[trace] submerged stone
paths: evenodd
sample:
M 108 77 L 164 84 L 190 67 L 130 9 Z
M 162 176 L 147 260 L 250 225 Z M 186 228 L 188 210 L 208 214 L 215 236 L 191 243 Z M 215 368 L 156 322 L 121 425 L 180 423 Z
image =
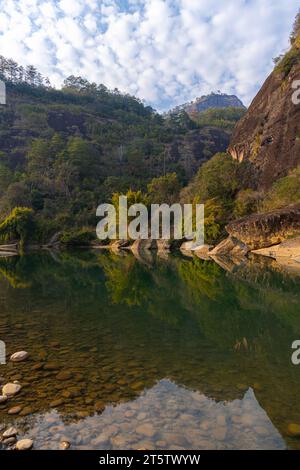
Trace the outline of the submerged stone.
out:
M 300 426 L 299 424 L 291 423 L 288 426 L 288 434 L 293 437 L 300 437 Z
M 12 415 L 20 413 L 20 412 L 22 409 L 22 407 L 20 406 L 15 406 L 13 407 L 8 410 L 8 414 Z
M 8 397 L 13 396 L 18 393 L 21 389 L 21 385 L 18 383 L 8 383 L 2 387 L 2 394 L 7 396 Z
M 27 359 L 29 355 L 28 352 L 24 351 L 18 351 L 10 356 L 10 360 L 13 362 L 20 362 Z
M 7 401 L 8 397 L 5 395 L 0 395 L 0 404 L 5 403 Z
M 11 427 L 9 428 L 2 434 L 3 438 L 7 438 L 15 436 L 18 434 L 18 430 L 14 427 Z
M 29 450 L 31 449 L 33 445 L 33 441 L 30 439 L 21 439 L 23 440 L 19 440 L 16 444 L 16 450 Z
M 136 433 L 144 435 L 148 437 L 153 437 L 155 434 L 155 430 L 152 424 L 148 423 L 146 423 L 141 425 L 139 425 L 136 429 Z
M 62 441 L 60 444 L 59 448 L 62 450 L 66 450 L 70 448 L 71 445 L 70 442 L 66 441 Z

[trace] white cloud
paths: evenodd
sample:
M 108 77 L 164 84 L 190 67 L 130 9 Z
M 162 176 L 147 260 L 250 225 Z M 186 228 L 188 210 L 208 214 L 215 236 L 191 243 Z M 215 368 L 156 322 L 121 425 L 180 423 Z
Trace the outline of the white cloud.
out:
M 205 93 L 218 90 L 237 94 L 245 103 L 249 103 L 272 68 L 272 59 L 288 46 L 288 40 L 294 17 L 299 7 L 298 0 L 229 0 L 222 2 L 217 0 L 21 0 L 0 0 L 0 54 L 13 58 L 22 65 L 33 64 L 57 86 L 61 85 L 63 78 L 71 74 L 80 74 L 90 80 L 137 95 L 157 109 L 164 109 L 194 98 Z

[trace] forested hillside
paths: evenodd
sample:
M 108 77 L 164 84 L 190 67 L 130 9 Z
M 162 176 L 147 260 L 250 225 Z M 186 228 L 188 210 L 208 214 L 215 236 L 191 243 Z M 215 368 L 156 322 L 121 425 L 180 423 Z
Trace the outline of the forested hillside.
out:
M 113 193 L 141 190 L 145 192 L 152 179 L 163 177 L 169 182 L 176 176 L 176 188 L 187 184 L 202 163 L 210 159 L 216 152 L 225 150 L 228 146 L 233 123 L 241 116 L 235 113 L 228 117 L 228 113 L 223 119 L 222 115 L 204 116 L 204 120 L 192 119 L 184 111 L 174 116 L 163 117 L 141 101 L 117 90 L 109 90 L 102 84 L 98 85 L 81 78 L 72 76 L 66 79 L 61 90 L 52 88 L 47 78 L 43 77 L 34 67 L 23 68 L 11 60 L 0 57 L 0 77 L 6 82 L 7 104 L 0 108 L 0 215 L 2 219 L 16 207 L 31 208 L 39 225 L 38 238 L 45 239 L 59 228 L 95 226 L 95 211 L 98 204 L 110 201 Z M 161 179 L 153 185 L 161 185 Z

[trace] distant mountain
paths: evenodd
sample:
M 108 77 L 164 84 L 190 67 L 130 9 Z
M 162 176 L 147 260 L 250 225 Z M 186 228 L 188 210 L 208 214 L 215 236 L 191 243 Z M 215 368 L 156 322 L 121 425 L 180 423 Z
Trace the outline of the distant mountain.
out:
M 242 108 L 246 109 L 244 105 L 240 99 L 234 95 L 229 95 L 222 93 L 212 93 L 211 94 L 202 96 L 189 103 L 183 104 L 172 109 L 169 113 L 174 114 L 180 113 L 181 111 L 185 111 L 187 114 L 200 113 L 212 108 L 225 108 L 229 107 Z

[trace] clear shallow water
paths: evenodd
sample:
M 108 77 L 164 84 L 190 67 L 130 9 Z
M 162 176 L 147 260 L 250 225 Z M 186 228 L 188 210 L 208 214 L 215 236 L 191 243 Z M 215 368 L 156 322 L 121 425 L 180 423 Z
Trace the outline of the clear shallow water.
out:
M 19 429 L 20 436 L 33 437 L 35 448 L 58 448 L 62 439 L 70 440 L 72 448 L 104 449 L 144 448 L 149 449 L 269 449 L 300 448 L 300 440 L 287 436 L 288 423 L 300 423 L 300 405 L 298 399 L 300 380 L 300 368 L 291 364 L 291 343 L 300 337 L 300 278 L 281 272 L 276 264 L 262 258 L 256 258 L 241 266 L 230 266 L 231 273 L 212 262 L 178 257 L 137 259 L 132 256 L 89 252 L 42 254 L 0 259 L 0 338 L 6 342 L 8 355 L 23 348 L 31 354 L 26 362 L 0 366 L 0 375 L 7 381 L 20 380 L 22 391 L 5 404 L 0 405 L 0 427 L 5 428 L 12 424 Z M 23 408 L 18 415 L 8 415 L 8 409 L 19 404 Z

